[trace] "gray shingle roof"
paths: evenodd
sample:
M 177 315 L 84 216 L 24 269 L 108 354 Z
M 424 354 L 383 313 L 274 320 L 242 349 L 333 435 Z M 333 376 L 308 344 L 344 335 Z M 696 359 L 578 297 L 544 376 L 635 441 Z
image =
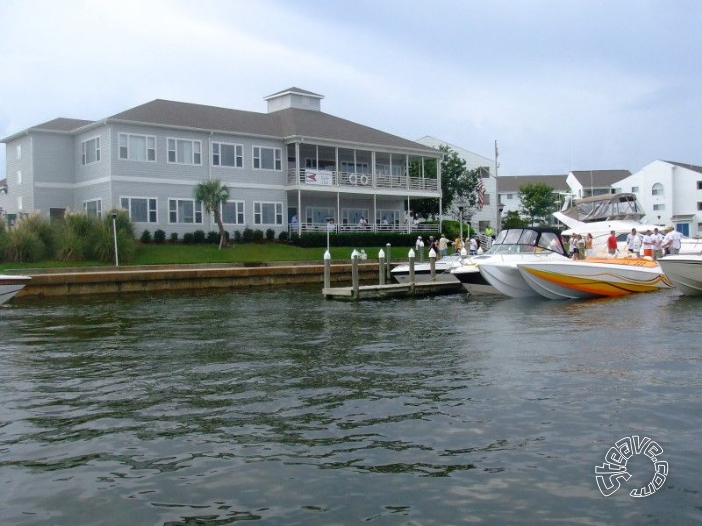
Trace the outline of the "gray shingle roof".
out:
M 670 161 L 663 161 L 670 164 L 694 171 L 700 173 L 702 173 L 702 167 L 700 166 L 683 163 L 676 162 Z
M 573 174 L 583 187 L 597 186 L 598 187 L 608 187 L 632 175 L 629 170 L 612 169 L 614 170 L 571 171 L 572 175 Z
M 570 191 L 566 181 L 567 175 L 523 175 L 521 176 L 499 176 L 497 180 L 499 193 L 518 193 L 521 186 L 527 184 L 544 183 L 554 188 L 554 191 L 561 192 L 566 192 Z
M 436 150 L 415 142 L 319 111 L 291 108 L 271 113 L 261 113 L 158 99 L 112 116 L 108 120 L 124 121 L 187 128 L 228 133 L 238 133 L 279 138 L 304 137 L 312 139 L 323 139 L 356 144 L 383 146 L 436 154 Z
M 91 124 L 93 121 L 65 118 L 58 118 L 33 127 L 29 130 L 45 130 L 50 131 L 71 132 L 86 125 Z

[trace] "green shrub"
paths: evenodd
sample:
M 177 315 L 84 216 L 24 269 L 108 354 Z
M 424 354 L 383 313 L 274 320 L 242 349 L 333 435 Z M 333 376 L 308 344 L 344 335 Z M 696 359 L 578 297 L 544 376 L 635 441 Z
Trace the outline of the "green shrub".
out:
M 148 230 L 144 230 L 141 235 L 140 240 L 142 243 L 146 244 L 150 243 L 152 239 L 151 234 Z
M 154 233 L 154 242 L 158 244 L 162 244 L 165 243 L 166 237 L 166 232 L 161 229 L 157 229 Z
M 220 236 L 218 232 L 213 231 L 209 231 L 207 234 L 207 243 L 210 244 L 219 244 L 220 238 Z
M 263 241 L 264 237 L 264 235 L 263 231 L 259 229 L 255 229 L 253 232 L 252 236 L 252 240 L 255 242 L 259 242 Z
M 193 235 L 193 239 L 194 243 L 198 244 L 202 244 L 205 243 L 206 237 L 206 233 L 202 230 L 196 230 Z
M 178 241 L 178 233 L 174 232 L 170 234 L 170 242 L 173 243 L 177 243 Z
M 188 232 L 183 235 L 183 243 L 188 244 L 194 244 L 195 240 L 195 235 L 192 233 Z
M 237 230 L 235 230 L 233 235 L 235 243 L 241 243 L 242 241 L 242 235 L 241 231 Z
M 4 259 L 9 262 L 35 262 L 41 260 L 45 255 L 46 251 L 45 246 L 37 234 L 27 229 L 20 232 L 16 227 L 11 229 L 6 243 L 4 247 Z
M 267 241 L 274 241 L 275 239 L 275 231 L 272 229 L 267 229 L 265 235 Z
M 33 262 L 41 260 L 49 255 L 48 248 L 54 245 L 53 232 L 50 223 L 36 212 L 26 216 L 19 218 L 13 227 L 8 231 L 6 239 L 4 243 L 3 252 L 5 260 L 12 262 Z
M 248 227 L 244 229 L 242 236 L 242 241 L 245 243 L 249 243 L 253 241 L 254 237 L 254 232 L 252 229 Z
M 133 226 L 126 210 L 121 209 L 108 212 L 105 216 L 101 224 L 101 228 L 95 237 L 94 245 L 95 249 L 94 257 L 100 261 L 106 263 L 115 262 L 114 243 L 114 238 L 112 212 L 116 212 L 116 218 L 114 224 L 117 230 L 117 240 L 119 260 L 120 264 L 127 263 L 134 259 L 136 252 L 136 240 L 134 235 Z
M 287 242 L 289 238 L 289 233 L 286 231 L 281 231 L 278 237 L 279 241 L 283 242 Z

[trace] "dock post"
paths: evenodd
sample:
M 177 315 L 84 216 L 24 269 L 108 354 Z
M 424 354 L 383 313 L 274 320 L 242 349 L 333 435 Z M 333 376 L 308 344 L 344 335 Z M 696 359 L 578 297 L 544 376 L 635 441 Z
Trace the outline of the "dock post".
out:
M 379 284 L 384 286 L 385 282 L 385 254 L 381 247 L 378 255 L 379 259 Z
M 410 294 L 413 295 L 415 294 L 415 253 L 411 248 L 408 254 L 409 266 L 409 276 Z
M 324 254 L 324 288 L 326 289 L 330 288 L 331 284 L 331 253 L 327 250 Z
M 431 249 L 429 253 L 430 267 L 430 279 L 432 282 L 436 280 L 436 270 L 435 266 L 436 258 L 436 253 L 434 249 Z
M 391 244 L 387 242 L 386 247 L 387 251 L 386 262 L 386 280 L 389 282 L 392 276 L 391 275 Z
M 353 298 L 357 300 L 359 299 L 360 292 L 359 291 L 359 270 L 358 265 L 359 257 L 359 253 L 354 249 L 351 256 L 352 262 L 352 278 Z

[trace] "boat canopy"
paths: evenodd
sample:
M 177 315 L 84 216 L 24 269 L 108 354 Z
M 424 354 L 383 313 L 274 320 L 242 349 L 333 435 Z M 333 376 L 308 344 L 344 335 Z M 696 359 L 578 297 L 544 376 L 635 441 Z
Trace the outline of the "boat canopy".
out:
M 631 193 L 619 193 L 617 194 L 607 194 L 594 196 L 576 200 L 574 205 L 567 209 L 562 211 L 563 214 L 571 218 L 584 223 L 614 220 L 630 220 L 641 221 L 645 215 L 645 213 L 635 194 Z

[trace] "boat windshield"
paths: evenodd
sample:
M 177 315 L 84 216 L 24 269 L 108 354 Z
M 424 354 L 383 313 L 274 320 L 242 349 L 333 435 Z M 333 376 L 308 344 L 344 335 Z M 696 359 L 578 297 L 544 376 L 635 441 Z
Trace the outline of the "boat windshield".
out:
M 485 253 L 490 254 L 521 253 L 528 253 L 549 251 L 565 255 L 565 251 L 559 236 L 556 232 L 548 231 L 542 231 L 531 229 L 521 229 L 520 228 L 503 230 L 499 233 L 491 248 Z

